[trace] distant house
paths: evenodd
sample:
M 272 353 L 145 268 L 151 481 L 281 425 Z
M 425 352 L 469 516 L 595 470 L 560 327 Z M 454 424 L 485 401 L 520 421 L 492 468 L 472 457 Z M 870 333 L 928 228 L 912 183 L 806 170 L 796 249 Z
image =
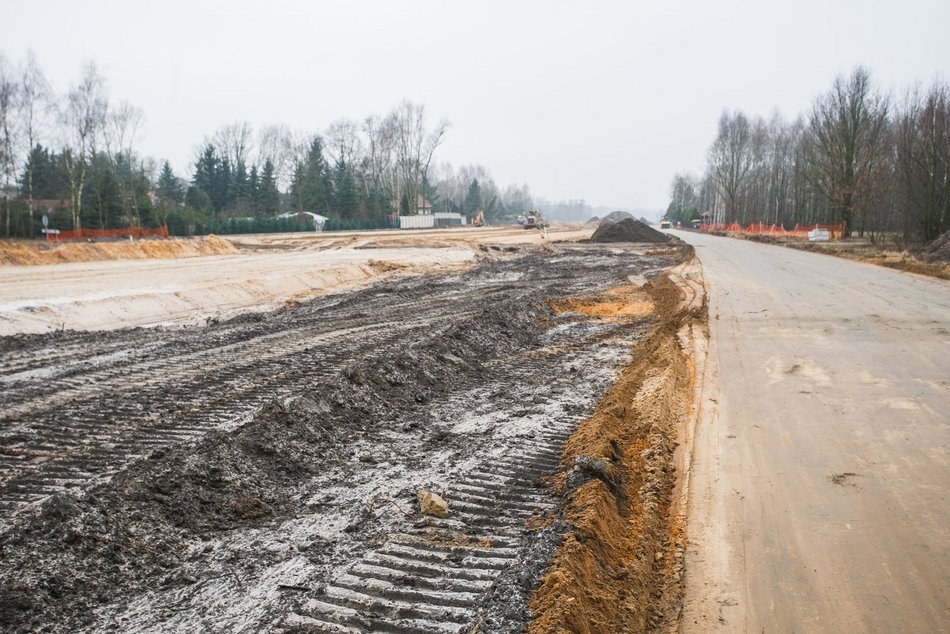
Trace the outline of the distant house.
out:
M 417 194 L 416 214 L 427 215 L 432 213 L 433 206 L 430 202 L 426 200 L 422 194 Z

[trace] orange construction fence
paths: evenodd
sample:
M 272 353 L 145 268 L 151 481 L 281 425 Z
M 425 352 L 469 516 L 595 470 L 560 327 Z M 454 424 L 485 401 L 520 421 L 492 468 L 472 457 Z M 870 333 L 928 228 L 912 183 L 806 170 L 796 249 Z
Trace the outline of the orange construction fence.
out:
M 87 229 L 61 230 L 57 233 L 47 232 L 46 237 L 48 242 L 64 241 L 82 239 L 110 239 L 134 237 L 142 238 L 157 237 L 168 238 L 168 226 L 163 226 L 155 228 L 131 227 L 116 229 Z
M 744 234 L 807 239 L 809 231 L 820 229 L 828 231 L 829 239 L 838 240 L 842 238 L 844 228 L 843 224 L 831 225 L 818 224 L 806 226 L 797 225 L 790 231 L 779 225 L 752 224 L 746 227 L 734 223 L 732 224 L 704 224 L 699 227 L 701 231 L 712 231 L 740 233 Z

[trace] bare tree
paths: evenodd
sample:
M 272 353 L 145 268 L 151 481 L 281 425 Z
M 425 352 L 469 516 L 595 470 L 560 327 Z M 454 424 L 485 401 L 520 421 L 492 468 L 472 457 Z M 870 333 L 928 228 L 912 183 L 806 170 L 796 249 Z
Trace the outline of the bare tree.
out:
M 66 175 L 70 191 L 70 205 L 74 229 L 81 229 L 82 223 L 81 219 L 82 193 L 94 145 L 94 137 L 101 130 L 106 111 L 107 104 L 104 92 L 104 81 L 94 64 L 90 63 L 85 67 L 79 84 L 69 92 L 61 115 L 65 137 L 63 156 Z
M 673 220 L 680 220 L 685 221 L 692 218 L 685 218 L 685 213 L 687 209 L 696 208 L 698 203 L 697 194 L 698 181 L 695 176 L 688 174 L 676 174 L 674 178 L 670 191 L 671 202 L 667 210 L 666 218 Z
M 20 75 L 20 113 L 25 155 L 25 176 L 24 183 L 28 201 L 29 223 L 28 233 L 32 237 L 34 228 L 33 179 L 34 165 L 30 155 L 41 139 L 41 132 L 48 124 L 48 115 L 55 105 L 51 88 L 38 64 L 34 53 L 29 51 Z
M 359 128 L 356 122 L 346 119 L 340 119 L 329 125 L 325 133 L 326 151 L 336 164 L 352 165 L 362 151 L 362 144 L 359 134 Z
M 400 198 L 404 195 L 408 202 L 410 213 L 414 213 L 423 182 L 426 178 L 434 152 L 443 140 L 448 127 L 447 121 L 443 120 L 437 123 L 432 130 L 427 130 L 427 117 L 424 105 L 417 105 L 406 100 L 394 109 L 391 115 L 395 136 L 395 152 L 401 187 Z
M 278 186 L 285 190 L 289 185 L 292 174 L 295 156 L 293 135 L 288 127 L 284 125 L 270 125 L 262 128 L 258 133 L 256 162 L 257 166 L 263 166 L 268 160 L 273 164 Z
M 368 177 L 364 181 L 364 194 L 368 194 L 370 188 L 383 192 L 387 192 L 391 201 L 398 205 L 398 178 L 394 163 L 395 145 L 395 125 L 393 116 L 382 118 L 375 116 L 370 116 L 363 121 L 362 132 L 365 140 L 364 167 Z
M 126 102 L 122 102 L 117 106 L 110 108 L 105 118 L 104 133 L 107 154 L 114 172 L 119 182 L 119 193 L 128 226 L 139 226 L 141 222 L 134 182 L 136 166 L 134 151 L 135 142 L 144 120 L 144 114 L 142 110 Z
M 873 91 L 869 70 L 858 66 L 847 79 L 839 75 L 835 80 L 831 91 L 817 99 L 813 107 L 805 140 L 806 159 L 811 167 L 810 181 L 816 190 L 827 199 L 832 210 L 844 225 L 845 236 L 851 235 L 855 215 L 867 201 L 875 171 L 887 151 L 888 98 Z
M 247 164 L 252 151 L 253 131 L 251 124 L 246 122 L 236 122 L 220 127 L 209 141 L 215 148 L 219 155 L 227 159 L 233 167 L 241 163 Z
M 11 200 L 16 194 L 17 132 L 19 97 L 19 84 L 12 66 L 0 52 L 0 177 L 2 177 L 2 194 L 4 199 L 5 221 L 5 234 L 8 238 L 11 234 Z
M 728 224 L 736 220 L 739 207 L 740 194 L 746 177 L 753 165 L 752 135 L 753 131 L 750 122 L 743 113 L 737 112 L 731 115 L 725 111 L 720 118 L 718 135 L 709 151 L 709 172 L 725 205 L 724 222 Z
M 913 213 L 913 220 L 925 240 L 932 240 L 950 228 L 950 88 L 946 83 L 938 82 L 924 96 L 919 89 L 910 92 L 905 106 L 897 121 L 897 163 L 905 197 Z

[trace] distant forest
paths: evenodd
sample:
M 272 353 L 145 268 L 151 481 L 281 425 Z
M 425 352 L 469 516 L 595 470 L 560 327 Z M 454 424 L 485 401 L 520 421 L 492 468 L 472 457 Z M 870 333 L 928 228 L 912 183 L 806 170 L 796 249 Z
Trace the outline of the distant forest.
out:
M 816 99 L 810 111 L 789 122 L 777 114 L 768 120 L 728 111 L 722 114 L 716 136 L 708 150 L 708 160 L 704 175 L 678 174 L 672 184 L 666 218 L 687 223 L 705 213 L 711 223 L 748 225 L 754 223 L 784 225 L 845 224 L 845 236 L 856 232 L 874 238 L 884 233 L 910 240 L 931 240 L 950 228 L 950 88 L 939 80 L 926 89 L 912 88 L 899 100 L 875 88 L 869 70 L 859 66 L 848 75 L 836 78 L 830 90 Z
M 527 185 L 496 186 L 487 168 L 477 165 L 457 168 L 434 160 L 449 127 L 447 121 L 430 121 L 424 105 L 403 101 L 386 114 L 333 122 L 320 132 L 296 132 L 281 124 L 254 129 L 248 122 L 226 123 L 202 140 L 190 174 L 176 174 L 169 162 L 141 155 L 138 148 L 145 121 L 144 111 L 126 102 L 113 103 L 108 96 L 106 80 L 92 63 L 82 69 L 78 82 L 62 95 L 52 88 L 31 53 L 20 63 L 11 63 L 0 51 L 0 235 L 28 237 L 40 236 L 42 214 L 48 214 L 51 225 L 60 229 L 146 227 L 167 225 L 171 234 L 182 235 L 302 229 L 310 221 L 277 217 L 287 212 L 306 211 L 329 217 L 328 229 L 392 227 L 393 215 L 414 213 L 428 203 L 432 210 L 473 214 L 482 209 L 490 222 L 505 222 L 535 205 Z M 549 204 L 561 214 L 583 215 L 588 207 L 582 200 Z

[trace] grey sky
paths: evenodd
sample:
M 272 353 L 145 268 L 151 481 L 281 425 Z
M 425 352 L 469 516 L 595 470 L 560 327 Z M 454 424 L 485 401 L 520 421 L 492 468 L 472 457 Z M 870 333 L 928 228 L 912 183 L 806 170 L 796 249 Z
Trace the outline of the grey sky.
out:
M 498 185 L 527 182 L 534 194 L 553 199 L 584 198 L 590 203 L 646 209 L 666 207 L 669 182 L 676 171 L 700 169 L 723 107 L 768 116 L 777 108 L 788 117 L 803 112 L 834 77 L 860 63 L 869 67 L 881 87 L 901 92 L 914 81 L 928 83 L 950 65 L 950 3 L 945 0 L 894 2 L 869 1 L 723 2 L 401 2 L 145 1 L 5 1 L 0 13 L 0 49 L 17 61 L 31 48 L 58 92 L 77 80 L 83 62 L 94 60 L 107 78 L 111 99 L 131 101 L 147 113 L 141 152 L 171 161 L 177 172 L 190 177 L 190 161 L 200 140 L 223 124 L 245 119 L 256 126 L 282 122 L 297 130 L 321 131 L 336 118 L 384 114 L 404 97 L 425 104 L 434 118 L 448 118 L 452 127 L 436 158 L 456 164 L 480 163 L 490 168 Z

